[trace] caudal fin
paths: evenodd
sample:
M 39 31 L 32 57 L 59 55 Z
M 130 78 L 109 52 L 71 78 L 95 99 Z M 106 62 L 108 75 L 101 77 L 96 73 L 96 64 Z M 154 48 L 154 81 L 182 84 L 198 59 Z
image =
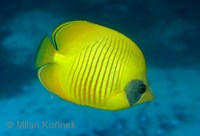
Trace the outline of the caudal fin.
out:
M 34 66 L 35 68 L 39 68 L 45 65 L 53 62 L 54 54 L 57 52 L 52 43 L 49 37 L 47 36 L 45 36 L 45 37 L 41 43 L 40 47 L 38 49 L 36 57 Z

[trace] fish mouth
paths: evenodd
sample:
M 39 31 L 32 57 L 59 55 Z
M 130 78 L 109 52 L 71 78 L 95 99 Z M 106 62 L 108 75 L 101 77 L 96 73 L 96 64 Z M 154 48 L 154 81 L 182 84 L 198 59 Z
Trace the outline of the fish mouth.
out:
M 145 92 L 137 103 L 138 104 L 151 101 L 154 99 L 154 96 L 151 90 L 150 89 L 149 87 L 146 91 L 146 94 Z

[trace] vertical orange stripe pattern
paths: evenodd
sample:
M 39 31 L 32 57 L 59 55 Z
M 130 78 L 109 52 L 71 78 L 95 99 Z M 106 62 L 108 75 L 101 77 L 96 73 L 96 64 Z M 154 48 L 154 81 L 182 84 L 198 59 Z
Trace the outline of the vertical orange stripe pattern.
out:
M 120 85 L 120 76 L 121 78 L 123 68 L 126 62 L 130 55 L 130 49 L 128 44 L 122 39 L 117 39 L 110 33 L 105 33 L 103 37 L 98 37 L 98 35 L 92 40 L 84 45 L 85 48 L 76 56 L 71 72 L 70 79 L 71 83 L 70 84 L 70 91 L 72 96 L 80 103 L 84 105 L 103 105 L 112 93 L 112 91 L 116 90 Z

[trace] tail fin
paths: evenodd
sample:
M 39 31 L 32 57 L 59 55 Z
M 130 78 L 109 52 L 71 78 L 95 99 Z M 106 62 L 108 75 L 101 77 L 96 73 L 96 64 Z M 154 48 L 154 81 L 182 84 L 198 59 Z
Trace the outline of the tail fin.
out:
M 54 54 L 57 52 L 52 43 L 49 37 L 47 36 L 45 36 L 45 37 L 41 43 L 40 47 L 38 49 L 35 61 L 35 65 L 34 66 L 35 68 L 39 68 L 45 65 L 53 62 Z

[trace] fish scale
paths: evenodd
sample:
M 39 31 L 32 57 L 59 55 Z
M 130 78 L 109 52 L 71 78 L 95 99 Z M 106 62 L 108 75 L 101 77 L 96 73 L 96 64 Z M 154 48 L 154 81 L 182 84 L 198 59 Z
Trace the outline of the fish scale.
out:
M 82 70 L 83 68 L 87 69 L 91 69 L 96 63 L 95 64 L 94 60 L 97 55 L 96 53 L 101 44 L 102 40 L 101 41 L 97 41 L 94 45 L 91 45 L 91 50 L 89 51 L 90 52 L 89 54 L 91 54 L 92 54 L 93 51 L 93 55 L 94 56 L 90 56 L 90 55 L 88 57 L 89 60 L 88 61 L 91 59 L 91 65 L 89 66 L 87 65 L 83 65 L 84 63 L 81 63 L 83 64 L 80 67 Z M 89 88 L 85 90 L 83 90 L 79 85 L 79 89 L 78 91 L 79 95 L 79 99 L 83 99 L 81 100 L 85 101 L 85 98 L 83 98 L 85 93 L 88 93 L 89 90 L 91 94 L 92 93 L 91 86 L 92 82 L 92 78 L 91 80 L 87 79 L 89 80 L 79 80 L 80 84 L 82 83 L 80 82 L 85 82 L 85 86 L 89 85 Z M 86 70 L 89 72 L 87 73 L 85 73 L 84 71 L 80 74 L 79 75 L 80 78 L 82 73 L 83 77 L 85 74 L 88 78 L 89 76 L 90 78 L 91 74 L 90 70 Z M 84 62 L 85 60 L 84 55 L 83 58 L 83 62 Z M 89 52 L 87 52 L 89 50 L 86 50 L 85 54 L 86 53 L 86 54 Z M 94 98 L 93 101 L 95 101 Z M 94 91 L 93 93 L 95 93 Z
M 102 71 L 101 67 L 102 63 L 99 61 L 102 56 L 100 55 L 102 55 L 102 51 L 105 50 L 106 40 L 105 40 L 104 44 L 102 40 L 101 43 L 100 42 L 98 47 L 100 48 L 96 48 L 96 50 L 94 54 L 94 57 L 96 61 L 97 62 L 92 63 L 92 66 L 94 66 L 93 74 L 92 72 L 90 72 L 91 76 L 88 77 L 92 77 L 90 79 L 90 81 L 85 81 L 87 82 L 89 87 L 87 92 L 89 97 L 90 98 L 88 103 L 92 103 L 93 101 L 94 105 L 96 103 L 100 103 L 100 100 L 98 100 L 98 94 L 97 96 L 98 89 L 96 88 L 98 83 L 99 82 L 95 82 L 98 80 L 99 76 L 95 75 L 99 73 L 100 73 L 101 69 Z M 88 92 L 92 92 L 91 94 Z M 104 40 L 104 39 L 105 38 L 101 39 Z

